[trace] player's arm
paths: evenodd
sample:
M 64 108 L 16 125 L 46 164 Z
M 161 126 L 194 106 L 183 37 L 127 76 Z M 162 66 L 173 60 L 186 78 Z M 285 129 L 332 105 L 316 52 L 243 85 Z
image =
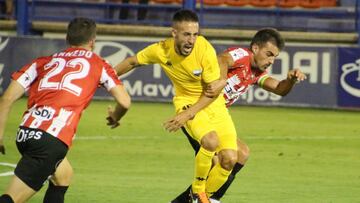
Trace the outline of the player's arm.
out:
M 8 115 L 14 102 L 18 99 L 23 95 L 25 91 L 24 87 L 20 85 L 21 84 L 14 80 L 12 80 L 9 86 L 6 90 L 3 95 L 0 99 L 0 153 L 5 154 L 5 148 L 3 142 L 4 133 L 5 129 L 5 125 L 7 120 Z
M 218 61 L 220 70 L 220 78 L 219 80 L 212 83 L 208 84 L 204 92 L 206 96 L 210 97 L 214 97 L 221 93 L 227 82 L 227 77 L 228 69 L 234 65 L 234 61 L 231 55 L 226 51 L 217 56 Z
M 136 56 L 130 56 L 118 64 L 114 67 L 116 71 L 118 76 L 120 76 L 135 68 L 136 67 L 140 66 L 139 62 L 138 61 Z
M 111 126 L 111 128 L 115 128 L 120 125 L 119 120 L 125 115 L 131 104 L 131 99 L 124 87 L 123 85 L 117 85 L 110 90 L 110 94 L 114 97 L 117 104 L 114 110 L 111 106 L 108 109 L 108 114 L 107 121 L 108 121 L 107 125 Z
M 286 79 L 279 81 L 277 79 L 270 77 L 266 78 L 261 86 L 264 89 L 271 92 L 281 96 L 284 96 L 288 94 L 296 83 L 305 80 L 306 78 L 305 74 L 298 69 L 294 69 L 289 71 Z
M 214 97 L 209 97 L 204 94 L 202 94 L 197 102 L 195 103 L 185 110 L 179 113 L 172 118 L 164 122 L 164 128 L 170 132 L 174 132 L 176 131 L 184 125 L 187 121 L 192 119 L 198 112 L 210 104 L 216 99 L 218 95 Z M 219 81 L 215 81 L 213 82 L 217 82 Z M 212 84 L 211 82 L 209 85 Z

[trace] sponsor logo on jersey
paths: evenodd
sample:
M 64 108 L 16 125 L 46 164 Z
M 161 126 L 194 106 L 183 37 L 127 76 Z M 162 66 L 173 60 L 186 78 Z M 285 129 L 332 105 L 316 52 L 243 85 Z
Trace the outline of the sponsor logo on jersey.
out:
M 19 142 L 25 142 L 26 140 L 33 139 L 39 140 L 43 134 L 43 132 L 36 129 L 27 129 L 19 128 L 17 132 L 17 136 L 16 141 Z
M 34 117 L 36 119 L 41 120 L 45 120 L 47 121 L 52 119 L 54 115 L 55 111 L 53 108 L 46 106 L 42 106 L 44 107 L 41 107 L 34 109 L 32 113 L 32 117 Z

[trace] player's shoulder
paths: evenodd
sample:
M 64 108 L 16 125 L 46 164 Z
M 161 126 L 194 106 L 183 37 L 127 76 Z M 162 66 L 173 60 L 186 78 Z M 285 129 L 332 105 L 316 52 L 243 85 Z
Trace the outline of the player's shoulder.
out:
M 48 60 L 54 57 L 52 55 L 48 55 L 46 56 L 41 56 L 35 59 L 36 60 Z
M 41 56 L 37 58 L 36 58 L 30 63 L 34 63 L 41 64 L 46 63 L 52 60 L 53 56 L 51 55 L 47 55 L 49 56 Z
M 139 52 L 138 52 L 137 56 L 140 53 L 144 54 L 148 57 L 156 58 L 160 56 L 164 55 L 174 48 L 174 43 L 171 37 L 166 39 L 162 40 L 151 44 Z
M 233 46 L 226 49 L 227 52 L 234 51 L 236 52 L 243 53 L 243 55 L 250 55 L 250 50 L 247 48 L 242 47 L 238 46 Z
M 171 49 L 172 48 L 173 48 L 174 41 L 173 38 L 169 38 L 162 40 L 157 43 L 156 43 L 152 45 L 156 47 L 155 48 L 166 51 L 167 50 Z
M 231 47 L 226 50 L 226 52 L 227 52 L 231 55 L 234 61 L 236 61 L 240 59 L 244 59 L 250 57 L 251 53 L 247 48 L 237 47 Z
M 215 50 L 209 41 L 203 36 L 198 36 L 195 44 L 195 50 L 197 50 L 202 53 L 205 53 L 207 51 L 215 51 Z
M 92 55 L 90 59 L 92 60 L 92 62 L 98 63 L 102 65 L 107 65 L 112 66 L 109 61 L 108 61 L 99 55 L 94 52 L 92 52 Z
M 205 45 L 209 46 L 207 45 L 212 45 L 210 43 L 204 36 L 200 35 L 197 37 L 196 43 L 201 46 Z

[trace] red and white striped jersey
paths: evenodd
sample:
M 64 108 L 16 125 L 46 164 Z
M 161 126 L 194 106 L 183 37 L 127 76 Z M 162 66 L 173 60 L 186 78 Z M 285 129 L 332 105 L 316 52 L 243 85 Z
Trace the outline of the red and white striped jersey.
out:
M 27 90 L 29 95 L 27 109 L 24 113 L 22 121 L 20 125 L 31 128 L 35 128 L 43 130 L 59 139 L 69 146 L 71 145 L 77 126 L 83 110 L 88 106 L 98 86 L 102 85 L 108 90 L 122 83 L 117 77 L 113 68 L 100 57 L 94 53 L 85 49 L 79 48 L 69 48 L 61 52 L 56 53 L 51 56 L 37 58 L 29 64 L 26 65 L 12 75 L 12 79 L 17 81 Z
M 231 55 L 234 62 L 234 65 L 228 69 L 227 79 L 227 83 L 224 89 L 224 97 L 226 101 L 226 106 L 228 107 L 234 103 L 235 101 L 239 99 L 240 95 L 244 94 L 248 89 L 251 85 L 257 84 L 261 85 L 262 83 L 268 76 L 267 72 L 262 72 L 255 69 L 251 69 L 251 63 L 250 58 L 253 53 L 249 50 L 244 48 L 236 47 L 227 49 L 227 52 Z

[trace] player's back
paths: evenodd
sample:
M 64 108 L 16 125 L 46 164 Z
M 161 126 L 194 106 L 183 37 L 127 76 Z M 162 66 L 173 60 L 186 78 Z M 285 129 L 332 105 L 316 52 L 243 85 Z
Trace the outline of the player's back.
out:
M 84 49 L 70 48 L 62 52 L 56 53 L 53 56 L 40 58 L 35 61 L 36 70 L 38 77 L 30 87 L 29 92 L 29 103 L 31 107 L 34 104 L 42 105 L 59 106 L 65 107 L 70 106 L 82 106 L 87 104 L 95 91 L 99 83 L 99 79 L 101 75 L 102 68 L 105 64 L 102 59 L 92 52 Z
M 70 145 L 72 137 L 75 131 L 82 112 L 86 108 L 99 85 L 103 85 L 109 89 L 120 83 L 110 65 L 94 53 L 85 49 L 79 48 L 69 48 L 64 51 L 56 53 L 51 56 L 38 58 L 31 63 L 25 66 L 19 71 L 13 74 L 13 79 L 18 81 L 25 89 L 29 89 L 28 109 L 24 114 L 23 121 L 21 125 L 32 128 L 39 128 L 55 136 L 59 136 L 66 143 Z

